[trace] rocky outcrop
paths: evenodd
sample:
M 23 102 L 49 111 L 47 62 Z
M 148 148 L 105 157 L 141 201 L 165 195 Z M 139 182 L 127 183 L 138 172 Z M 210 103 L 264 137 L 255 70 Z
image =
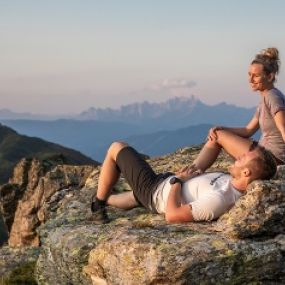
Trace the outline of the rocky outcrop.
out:
M 0 248 L 0 284 L 27 284 L 32 285 L 37 284 L 34 276 L 34 272 L 35 264 L 37 260 L 39 253 L 39 248 L 11 248 L 7 246 L 3 246 L 5 247 Z
M 275 204 L 276 209 L 284 207 L 277 200 L 283 195 L 282 188 L 283 180 L 276 180 L 268 182 L 256 182 L 250 186 L 248 196 L 243 196 L 244 201 L 234 207 L 230 213 L 216 222 L 206 223 L 192 223 L 184 225 L 167 225 L 162 216 L 150 214 L 142 208 L 137 208 L 130 211 L 123 211 L 111 208 L 107 209 L 113 221 L 108 224 L 95 224 L 90 217 L 89 206 L 89 200 L 97 186 L 98 176 L 98 171 L 94 171 L 86 183 L 85 187 L 78 192 L 75 200 L 61 204 L 67 206 L 58 208 L 57 215 L 39 229 L 42 243 L 42 251 L 37 263 L 37 279 L 39 284 L 56 284 L 124 284 L 220 284 L 244 284 L 256 282 L 260 284 L 281 284 L 285 282 L 284 268 L 285 238 L 283 234 L 283 222 L 279 222 L 279 229 L 272 234 L 271 230 L 275 215 L 265 214 L 262 219 L 258 218 L 262 205 L 257 209 L 253 207 L 242 216 L 238 216 L 239 223 L 246 225 L 250 215 L 259 230 L 248 235 L 248 228 L 239 227 L 239 237 L 226 231 L 221 227 L 230 223 L 235 218 L 236 212 L 257 204 L 260 199 L 270 201 L 271 205 Z M 172 155 L 161 158 L 152 159 L 151 163 L 157 171 L 172 171 L 190 162 L 195 154 L 195 150 L 184 149 Z M 222 157 L 213 168 L 225 169 L 230 162 Z M 116 188 L 120 189 L 125 188 L 125 183 L 122 179 Z M 274 191 L 263 191 L 264 187 L 272 187 L 278 185 Z M 272 221 L 265 224 L 265 220 Z M 285 219 L 279 215 L 280 220 Z
M 3 185 L 0 189 L 0 208 L 3 215 L 4 220 L 8 230 L 10 232 L 19 200 L 21 200 L 23 196 L 26 192 L 32 193 L 37 185 L 40 178 L 48 171 L 54 167 L 58 164 L 62 164 L 62 160 L 58 156 L 57 159 L 40 161 L 35 159 L 23 159 L 18 163 L 14 169 L 12 178 L 9 181 L 9 183 Z
M 256 181 L 252 183 L 249 186 L 247 190 L 247 194 L 240 198 L 234 207 L 220 218 L 217 224 L 217 230 L 221 230 L 226 235 L 239 238 L 246 238 L 259 236 L 263 237 L 268 236 L 274 236 L 285 233 L 285 180 L 278 179 L 278 176 L 276 180 L 266 181 Z M 285 173 L 285 168 L 283 167 L 279 169 L 279 175 L 282 177 Z
M 8 236 L 7 229 L 5 224 L 3 220 L 3 218 L 1 212 L 0 213 L 0 248 L 5 242 L 6 240 L 7 242 Z
M 59 205 L 60 196 L 73 195 L 72 192 L 81 187 L 94 168 L 91 166 L 69 166 L 65 165 L 63 166 L 58 166 L 53 169 L 44 176 L 39 179 L 37 184 L 33 191 L 26 191 L 21 201 L 19 201 L 10 233 L 9 241 L 9 245 L 13 247 L 27 245 L 39 246 L 40 242 L 36 231 L 37 227 L 46 221 L 49 217 L 49 213 L 52 208 Z
M 98 185 L 99 168 L 87 169 L 72 167 L 58 166 L 41 178 L 29 199 L 36 202 L 41 201 L 32 211 L 40 222 L 35 226 L 40 242 L 40 254 L 35 267 L 35 277 L 38 284 L 147 284 L 285 284 L 285 239 L 284 194 L 285 170 L 281 168 L 276 179 L 269 181 L 256 181 L 249 186 L 248 192 L 230 211 L 215 222 L 195 223 L 167 225 L 162 215 L 149 214 L 143 207 L 125 211 L 108 207 L 108 213 L 112 221 L 106 225 L 93 221 L 90 211 L 90 201 Z M 189 148 L 180 150 L 170 155 L 149 160 L 153 167 L 159 172 L 176 170 L 192 161 L 195 157 L 199 149 Z M 213 168 L 224 169 L 229 165 L 229 159 L 222 155 Z M 116 187 L 117 191 L 129 189 L 122 178 Z M 27 214 L 21 223 L 26 223 L 30 214 Z M 70 183 L 75 176 L 77 183 Z M 64 186 L 59 188 L 62 181 Z
M 85 284 L 218 284 L 223 280 L 222 284 L 247 284 L 251 282 L 265 282 L 273 281 L 280 284 L 284 281 L 284 236 L 262 240 L 243 240 L 229 239 L 224 235 L 215 231 L 215 227 L 211 224 L 166 225 L 162 216 L 151 215 L 142 209 L 134 209 L 127 214 L 122 212 L 111 213 L 115 219 L 110 225 L 96 225 L 81 221 L 78 225 L 61 226 L 50 230 L 44 239 L 42 252 L 37 263 L 37 279 L 40 284 Z
M 0 190 L 0 205 L 4 220 L 9 233 L 9 246 L 30 246 L 28 245 L 39 246 L 38 234 L 36 232 L 37 227 L 47 219 L 50 205 L 56 203 L 55 198 L 50 201 L 51 196 L 55 193 L 60 191 L 60 195 L 64 195 L 72 190 L 82 186 L 87 178 L 94 168 L 93 166 L 78 166 L 62 165 L 64 161 L 63 157 L 59 155 L 46 160 L 28 159 L 23 159 L 16 166 L 12 177 L 7 184 L 3 185 Z
M 89 254 L 88 264 L 83 270 L 90 278 L 93 284 L 219 284 L 223 279 L 222 284 L 246 284 L 259 281 L 267 282 L 272 281 L 284 281 L 284 259 L 279 240 L 256 241 L 252 240 L 245 242 L 241 240 L 231 240 L 210 230 L 197 225 L 193 226 L 171 226 L 151 225 L 143 229 L 137 228 L 131 225 L 130 228 L 123 227 L 108 235 L 106 239 L 98 244 Z M 280 239 L 284 241 L 283 235 Z
M 284 270 L 285 254 L 285 224 L 284 207 L 285 191 L 283 178 L 285 173 L 282 166 L 275 181 L 256 181 L 249 186 L 247 194 L 243 196 L 232 210 L 223 216 L 216 222 L 200 224 L 166 226 L 162 220 L 158 223 L 144 218 L 141 228 L 137 228 L 137 221 L 133 220 L 129 229 L 126 224 L 122 229 L 118 228 L 91 251 L 88 262 L 83 271 L 90 276 L 93 284 L 209 284 L 224 284 L 245 284 L 257 282 L 261 284 L 283 284 L 285 280 Z

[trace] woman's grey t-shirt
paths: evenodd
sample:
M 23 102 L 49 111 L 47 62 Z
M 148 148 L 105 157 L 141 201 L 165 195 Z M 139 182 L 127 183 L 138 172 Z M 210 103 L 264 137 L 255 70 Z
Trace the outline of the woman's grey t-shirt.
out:
M 280 111 L 285 109 L 285 98 L 281 91 L 275 88 L 269 90 L 267 94 L 263 96 L 257 108 L 255 115 L 258 119 L 262 135 L 260 139 L 259 144 L 263 146 L 274 154 L 276 158 L 280 160 L 285 163 L 285 144 L 283 140 L 282 136 L 275 123 L 274 118 L 275 114 Z

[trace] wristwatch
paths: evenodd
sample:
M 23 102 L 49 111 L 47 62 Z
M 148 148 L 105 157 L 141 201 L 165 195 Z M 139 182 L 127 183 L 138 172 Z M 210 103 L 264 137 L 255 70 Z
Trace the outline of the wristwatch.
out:
M 181 187 L 183 185 L 183 181 L 177 177 L 175 176 L 173 176 L 169 181 L 170 184 L 173 185 L 177 183 L 180 183 Z

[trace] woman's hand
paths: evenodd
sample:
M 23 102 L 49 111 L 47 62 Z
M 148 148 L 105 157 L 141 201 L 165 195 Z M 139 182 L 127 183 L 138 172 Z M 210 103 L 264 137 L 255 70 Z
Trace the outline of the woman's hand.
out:
M 226 128 L 222 126 L 216 126 L 212 128 L 209 131 L 207 138 L 207 140 L 214 141 L 216 141 L 218 139 L 217 135 L 217 131 L 220 130 L 222 130 Z

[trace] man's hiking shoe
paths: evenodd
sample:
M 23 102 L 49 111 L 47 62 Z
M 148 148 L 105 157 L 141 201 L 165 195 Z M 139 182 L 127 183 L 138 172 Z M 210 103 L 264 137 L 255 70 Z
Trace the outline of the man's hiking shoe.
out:
M 111 222 L 111 220 L 108 215 L 107 212 L 106 208 L 103 208 L 96 211 L 97 212 L 92 212 L 92 215 L 91 220 L 97 224 L 105 224 Z
M 107 212 L 107 210 L 105 206 L 98 206 L 98 205 L 95 200 L 91 205 L 91 210 L 92 214 L 91 219 L 92 221 L 97 223 L 100 224 L 109 223 L 111 220 L 108 215 Z

